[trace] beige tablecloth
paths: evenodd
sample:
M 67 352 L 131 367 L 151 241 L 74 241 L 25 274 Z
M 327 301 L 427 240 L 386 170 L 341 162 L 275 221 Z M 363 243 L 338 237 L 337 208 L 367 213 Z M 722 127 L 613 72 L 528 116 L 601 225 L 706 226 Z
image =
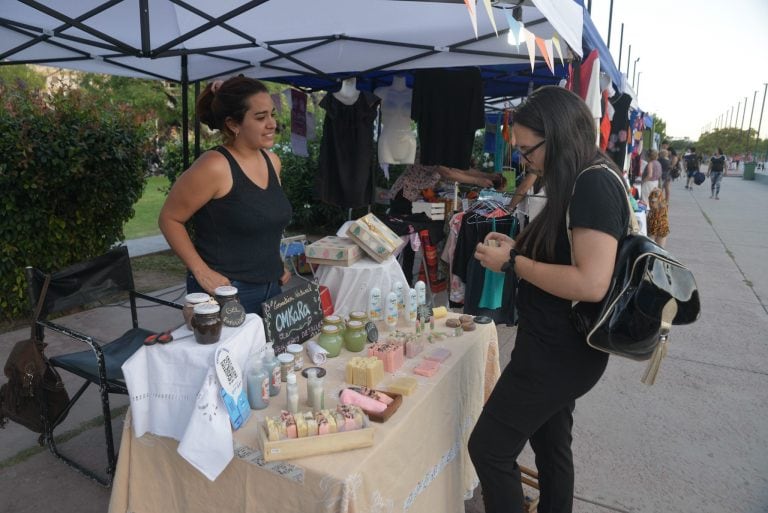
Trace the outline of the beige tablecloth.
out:
M 411 371 L 421 358 L 409 359 L 399 373 L 388 375 L 378 388 L 386 389 L 386 385 L 399 375 L 415 376 L 419 382 L 418 390 L 405 398 L 400 408 L 385 424 L 375 424 L 374 446 L 367 448 L 271 463 L 263 462 L 257 440 L 258 423 L 265 415 L 274 414 L 285 405 L 285 390 L 273 398 L 269 408 L 254 413 L 246 426 L 235 433 L 235 458 L 216 480 L 211 482 L 178 456 L 176 440 L 148 434 L 138 439 L 133 436 L 130 417 L 125 422 L 119 461 L 111 498 L 110 513 L 186 512 L 235 512 L 303 513 L 318 512 L 384 512 L 407 511 L 433 513 L 463 513 L 465 494 L 475 488 L 477 479 L 466 449 L 467 440 L 486 398 L 499 376 L 498 344 L 496 326 L 490 323 L 462 336 L 427 345 L 426 353 L 439 346 L 449 349 L 452 354 L 433 378 L 416 377 Z M 353 354 L 343 351 L 341 356 L 327 362 L 326 406 L 333 406 L 343 383 L 345 359 Z M 299 376 L 302 405 L 306 398 L 305 379 Z M 437 321 L 437 330 L 443 329 L 443 321 Z

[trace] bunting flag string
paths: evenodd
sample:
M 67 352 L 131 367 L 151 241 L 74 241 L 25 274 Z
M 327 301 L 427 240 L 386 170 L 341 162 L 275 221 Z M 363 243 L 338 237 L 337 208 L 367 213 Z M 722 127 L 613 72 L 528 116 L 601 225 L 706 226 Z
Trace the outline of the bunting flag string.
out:
M 535 69 L 536 50 L 538 46 L 539 51 L 551 73 L 554 75 L 555 53 L 560 60 L 561 65 L 565 66 L 565 59 L 559 35 L 555 33 L 548 39 L 537 36 L 525 27 L 524 23 L 515 19 L 511 9 L 503 8 L 502 11 L 509 27 L 507 40 L 510 45 L 514 45 L 519 49 L 520 42 L 525 42 L 529 56 L 532 73 Z M 476 38 L 478 38 L 477 0 L 463 0 L 467 8 Z M 495 33 L 498 37 L 498 30 L 492 10 L 491 0 L 482 0 L 484 6 Z

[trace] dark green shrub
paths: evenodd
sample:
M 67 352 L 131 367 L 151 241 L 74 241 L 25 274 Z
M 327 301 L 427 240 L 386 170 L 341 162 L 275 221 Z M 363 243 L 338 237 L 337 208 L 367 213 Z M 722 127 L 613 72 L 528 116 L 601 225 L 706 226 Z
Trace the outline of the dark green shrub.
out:
M 49 94 L 9 84 L 0 84 L 0 154 L 4 156 L 0 162 L 0 259 L 0 311 L 7 320 L 28 313 L 23 270 L 27 264 L 49 270 L 59 268 L 101 253 L 123 238 L 123 224 L 133 216 L 133 207 L 144 187 L 148 137 L 141 118 L 125 106 L 111 105 L 81 91 L 62 88 Z

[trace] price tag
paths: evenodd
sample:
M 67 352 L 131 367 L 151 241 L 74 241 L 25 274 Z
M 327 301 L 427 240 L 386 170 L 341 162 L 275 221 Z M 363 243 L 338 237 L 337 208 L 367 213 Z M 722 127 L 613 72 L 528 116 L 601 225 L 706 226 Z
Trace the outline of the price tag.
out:
M 237 301 L 226 301 L 222 307 L 221 314 L 222 323 L 226 326 L 231 327 L 237 327 L 243 324 L 247 315 L 241 304 Z

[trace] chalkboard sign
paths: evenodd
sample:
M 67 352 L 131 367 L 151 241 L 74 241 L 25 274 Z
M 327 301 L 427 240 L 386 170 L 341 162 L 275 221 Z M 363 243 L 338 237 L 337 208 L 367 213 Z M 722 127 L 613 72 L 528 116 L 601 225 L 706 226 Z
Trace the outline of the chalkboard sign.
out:
M 323 316 L 319 293 L 319 285 L 309 282 L 290 289 L 283 293 L 268 300 L 263 303 L 264 321 L 267 340 L 273 343 L 276 355 L 285 352 L 287 345 L 295 343 L 299 344 L 320 332 Z

